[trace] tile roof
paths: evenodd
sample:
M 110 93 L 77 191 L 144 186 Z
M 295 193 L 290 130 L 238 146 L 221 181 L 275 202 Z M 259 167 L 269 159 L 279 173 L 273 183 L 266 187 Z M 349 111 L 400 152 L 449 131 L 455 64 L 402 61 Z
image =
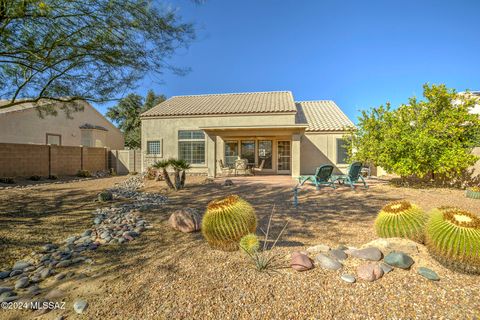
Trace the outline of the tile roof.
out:
M 161 103 L 142 114 L 142 117 L 171 116 L 194 115 L 234 114 L 259 113 L 297 112 L 291 91 L 277 91 L 275 92 L 264 92 L 242 93 L 195 95 L 185 96 L 175 96 Z
M 317 101 L 306 101 L 296 102 L 296 106 L 298 111 L 296 117 L 296 123 L 305 123 L 309 125 L 306 131 L 314 132 L 317 131 L 342 131 L 349 127 L 355 127 L 352 122 L 332 100 L 319 100 Z

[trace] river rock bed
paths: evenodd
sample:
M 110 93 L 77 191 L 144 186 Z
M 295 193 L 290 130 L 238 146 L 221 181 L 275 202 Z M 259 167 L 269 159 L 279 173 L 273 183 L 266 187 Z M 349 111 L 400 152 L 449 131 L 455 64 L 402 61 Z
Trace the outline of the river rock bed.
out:
M 87 251 L 94 250 L 103 245 L 125 244 L 140 236 L 145 230 L 152 227 L 142 216 L 141 212 L 164 204 L 168 200 L 164 196 L 152 193 L 145 193 L 138 191 L 143 185 L 143 177 L 139 175 L 130 177 L 109 190 L 113 195 L 113 199 L 123 201 L 108 203 L 108 207 L 100 208 L 93 212 L 93 226 L 79 235 L 72 235 L 59 244 L 47 243 L 39 250 L 22 260 L 16 261 L 10 270 L 0 270 L 0 302 L 10 302 L 18 300 L 22 296 L 35 296 L 42 293 L 41 282 L 46 279 L 55 276 L 56 281 L 72 277 L 75 273 L 69 267 L 83 263 L 94 264 L 93 260 L 86 255 Z

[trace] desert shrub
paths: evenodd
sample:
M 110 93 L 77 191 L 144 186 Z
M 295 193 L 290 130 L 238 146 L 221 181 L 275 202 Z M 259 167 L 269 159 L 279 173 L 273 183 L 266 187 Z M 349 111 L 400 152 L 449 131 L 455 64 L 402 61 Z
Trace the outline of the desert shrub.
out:
M 152 167 L 148 167 L 147 169 L 146 176 L 145 176 L 147 180 L 155 180 L 157 178 L 158 174 L 158 172 L 156 168 Z
M 472 188 L 467 188 L 465 194 L 467 198 L 478 199 L 480 199 L 480 187 L 470 187 Z
M 15 182 L 14 178 L 10 177 L 0 177 L 0 183 L 9 184 L 14 184 Z
M 257 220 L 254 208 L 246 201 L 236 195 L 232 195 L 222 199 L 213 201 L 209 203 L 205 214 L 202 221 L 202 234 L 212 248 L 228 251 L 233 251 L 238 249 L 240 239 L 246 235 L 256 231 Z
M 444 207 L 432 210 L 430 217 L 426 225 L 426 244 L 430 254 L 439 262 L 449 268 L 458 271 L 468 273 L 480 273 L 480 218 L 472 212 L 456 208 L 448 207 Z
M 258 251 L 259 247 L 260 246 L 258 237 L 254 234 L 248 234 L 246 235 L 240 239 L 239 245 L 242 250 L 248 253 L 252 254 Z
M 56 175 L 49 175 L 48 178 L 50 180 L 57 180 L 58 178 L 58 176 Z
M 88 178 L 86 177 L 91 177 L 91 173 L 87 170 L 80 170 L 77 172 L 77 176 L 79 177 Z
M 425 212 L 419 207 L 405 200 L 403 201 L 397 201 L 387 204 L 379 213 L 375 221 L 375 228 L 378 236 L 385 238 L 396 237 L 407 238 L 419 242 L 423 242 L 424 238 L 424 227 L 427 217 Z
M 34 175 L 30 177 L 29 180 L 34 181 L 39 181 L 41 180 L 41 176 L 37 175 Z
M 98 196 L 98 200 L 101 202 L 104 202 L 113 200 L 113 195 L 111 191 L 105 190 L 106 191 L 102 191 Z

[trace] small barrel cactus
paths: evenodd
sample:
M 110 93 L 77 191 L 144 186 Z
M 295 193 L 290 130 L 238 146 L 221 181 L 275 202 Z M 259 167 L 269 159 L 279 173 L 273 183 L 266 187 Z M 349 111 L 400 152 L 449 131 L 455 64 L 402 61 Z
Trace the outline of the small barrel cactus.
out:
M 480 199 L 480 187 L 473 187 L 466 189 L 466 190 L 465 194 L 467 198 L 478 199 Z
M 430 254 L 441 263 L 447 267 L 457 271 L 468 273 L 480 273 L 480 217 L 471 212 L 456 208 L 448 207 L 444 207 L 432 210 L 430 217 L 426 225 L 426 244 Z
M 427 217 L 424 211 L 416 205 L 404 200 L 405 201 L 397 201 L 390 203 L 381 209 L 375 221 L 375 228 L 378 236 L 386 238 L 395 237 L 407 238 L 419 242 L 423 242 L 424 236 L 424 227 Z
M 240 243 L 239 244 L 241 249 L 245 251 L 246 253 L 251 254 L 255 253 L 259 250 L 260 244 L 258 238 L 255 234 L 248 234 L 246 235 L 240 239 Z
M 205 214 L 202 221 L 202 233 L 205 238 L 212 248 L 228 251 L 233 251 L 238 249 L 240 239 L 246 235 L 256 231 L 257 220 L 254 208 L 246 201 L 235 195 L 231 195 L 223 199 L 213 201 L 209 203 Z
M 113 200 L 113 195 L 111 191 L 105 190 L 98 195 L 98 199 L 100 202 L 104 202 Z

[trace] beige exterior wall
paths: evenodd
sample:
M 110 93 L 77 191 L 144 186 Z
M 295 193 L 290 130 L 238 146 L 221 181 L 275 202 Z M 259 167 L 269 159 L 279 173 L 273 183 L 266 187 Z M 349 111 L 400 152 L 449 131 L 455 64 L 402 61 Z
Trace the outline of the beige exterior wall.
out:
M 480 176 L 480 160 L 471 168 L 473 171 L 472 173 L 473 177 L 477 177 Z M 480 157 L 480 147 L 475 147 L 477 148 L 474 148 L 472 153 L 475 155 Z
M 313 174 L 316 168 L 322 164 L 334 164 L 336 173 L 346 172 L 348 164 L 337 163 L 337 139 L 343 138 L 345 132 L 326 132 L 318 133 L 304 132 L 304 128 L 295 127 L 276 129 L 260 128 L 267 126 L 291 126 L 295 124 L 294 115 L 242 116 L 231 116 L 181 117 L 150 119 L 142 119 L 142 170 L 144 171 L 156 161 L 173 157 L 178 157 L 178 130 L 197 130 L 201 128 L 220 127 L 243 127 L 241 129 L 223 130 L 207 129 L 205 141 L 206 156 L 204 165 L 192 165 L 191 173 L 207 174 L 211 176 L 219 173 L 218 160 L 224 160 L 225 141 L 255 140 L 257 144 L 259 140 L 272 140 L 272 169 L 263 171 L 267 174 L 277 174 L 277 141 L 290 141 L 291 149 L 291 169 L 290 173 L 294 178 L 300 175 Z M 161 141 L 162 155 L 147 155 L 147 141 L 157 141 Z M 250 125 L 253 129 L 243 128 Z
M 337 139 L 342 139 L 345 133 L 341 132 L 323 133 L 317 133 L 307 132 L 301 139 L 301 153 L 300 157 L 301 161 L 301 175 L 313 174 L 316 168 L 322 164 L 332 164 L 335 168 L 334 172 L 339 173 L 341 172 L 346 173 L 348 166 L 348 164 L 337 163 Z
M 223 155 L 224 148 L 222 135 L 229 136 L 248 136 L 252 134 L 256 136 L 260 133 L 253 127 L 260 126 L 290 126 L 295 124 L 295 114 L 272 114 L 268 115 L 239 115 L 217 116 L 189 117 L 153 118 L 142 119 L 142 151 L 143 165 L 142 170 L 144 171 L 156 161 L 173 157 L 178 157 L 178 130 L 198 130 L 203 127 L 219 127 L 217 126 L 246 127 L 251 126 L 253 130 L 245 130 L 226 133 L 210 132 L 206 139 L 206 156 L 204 165 L 192 165 L 192 169 L 188 172 L 195 173 L 208 174 L 209 163 L 211 168 Z M 162 142 L 162 155 L 147 155 L 147 141 L 156 141 L 158 140 Z M 272 132 L 263 132 L 259 135 L 272 135 Z M 291 134 L 287 132 L 287 136 L 290 138 Z M 211 169 L 211 175 L 214 169 Z M 274 134 L 278 134 L 277 130 Z
M 82 136 L 80 126 L 86 123 L 102 126 L 108 130 L 107 132 L 100 130 L 90 130 L 92 138 L 95 143 L 89 146 L 105 146 L 111 149 L 124 149 L 124 141 L 123 134 L 88 103 L 84 103 L 84 110 L 79 112 L 72 113 L 72 119 L 67 118 L 63 111 L 59 111 L 58 116 L 47 116 L 40 118 L 36 110 L 32 108 L 0 114 L 0 142 L 5 143 L 36 144 L 46 144 L 46 137 L 47 133 L 61 135 L 61 142 L 62 146 L 80 146 Z

